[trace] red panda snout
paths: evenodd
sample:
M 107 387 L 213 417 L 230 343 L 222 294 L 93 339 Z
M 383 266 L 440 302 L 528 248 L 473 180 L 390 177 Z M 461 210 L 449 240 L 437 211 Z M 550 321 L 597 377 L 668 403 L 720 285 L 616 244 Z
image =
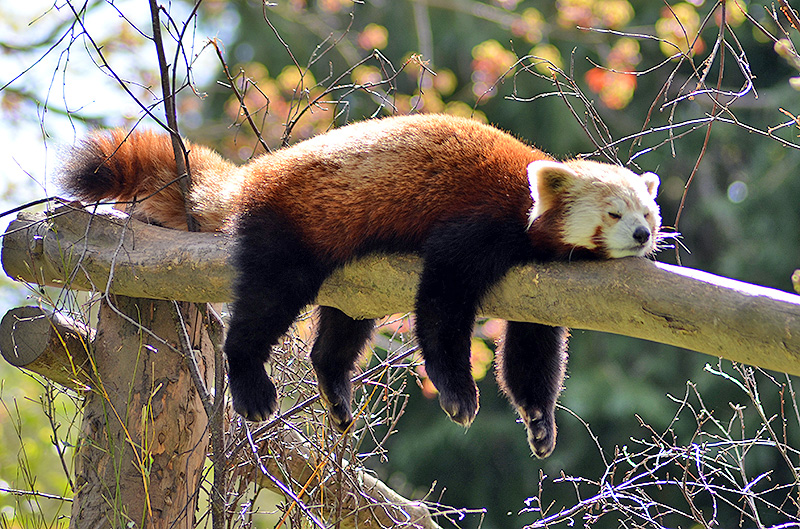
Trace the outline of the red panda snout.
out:
M 618 218 L 610 217 L 609 224 L 603 232 L 603 236 L 597 241 L 598 245 L 604 248 L 609 257 L 616 258 L 631 256 L 643 256 L 655 251 L 657 225 L 651 225 L 648 221 L 648 217 L 652 217 L 654 213 L 628 212 Z
M 643 245 L 648 241 L 651 235 L 650 230 L 643 226 L 639 226 L 634 230 L 633 237 L 636 241 Z

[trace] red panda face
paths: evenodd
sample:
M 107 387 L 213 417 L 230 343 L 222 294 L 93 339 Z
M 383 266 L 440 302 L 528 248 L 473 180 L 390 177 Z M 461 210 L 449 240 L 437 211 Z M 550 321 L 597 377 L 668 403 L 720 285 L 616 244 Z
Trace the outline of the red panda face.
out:
M 566 246 L 591 250 L 604 257 L 615 258 L 630 256 L 643 256 L 655 251 L 657 236 L 661 221 L 658 207 L 655 201 L 659 180 L 654 173 L 646 173 L 640 176 L 622 167 L 591 161 L 573 160 L 568 162 L 536 161 L 527 166 L 534 204 L 530 218 L 531 223 L 545 212 L 555 210 L 559 221 L 559 238 Z

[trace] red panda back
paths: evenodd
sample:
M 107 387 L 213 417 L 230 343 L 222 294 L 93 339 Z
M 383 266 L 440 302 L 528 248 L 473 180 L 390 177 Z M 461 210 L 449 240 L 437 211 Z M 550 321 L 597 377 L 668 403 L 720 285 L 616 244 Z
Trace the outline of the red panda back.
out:
M 245 178 L 242 207 L 246 211 L 265 207 L 288 220 L 313 249 L 334 259 L 348 259 L 363 248 L 363 244 L 376 241 L 392 241 L 412 249 L 420 245 L 433 225 L 460 217 L 481 216 L 498 219 L 518 219 L 521 226 L 527 224 L 527 214 L 532 205 L 526 169 L 529 162 L 550 157 L 518 141 L 510 135 L 476 121 L 439 115 L 417 115 L 365 121 L 344 127 L 257 159 L 244 168 Z

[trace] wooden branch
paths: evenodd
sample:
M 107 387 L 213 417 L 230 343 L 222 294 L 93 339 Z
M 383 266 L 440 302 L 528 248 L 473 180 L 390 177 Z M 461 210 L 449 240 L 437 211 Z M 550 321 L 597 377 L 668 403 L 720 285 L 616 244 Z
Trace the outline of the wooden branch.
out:
M 34 306 L 26 306 L 9 310 L 0 323 L 0 351 L 4 359 L 12 365 L 30 370 L 64 386 L 80 391 L 84 391 L 92 387 L 91 377 L 92 369 L 87 352 L 94 334 L 92 330 L 49 310 Z
M 52 214 L 34 213 L 21 213 L 16 221 L 10 224 L 4 236 L 2 255 L 3 267 L 9 277 L 42 285 L 65 287 L 78 290 L 107 292 L 139 298 L 201 302 L 206 301 L 225 301 L 230 287 L 231 272 L 225 264 L 230 251 L 230 239 L 218 233 L 191 233 L 165 229 L 139 222 L 114 209 L 95 215 L 78 203 L 58 207 Z
M 688 269 L 632 258 L 608 261 L 527 265 L 513 269 L 483 302 L 482 315 L 518 321 L 529 321 L 609 332 L 647 339 L 792 374 L 800 374 L 800 297 Z M 229 301 L 232 271 L 226 260 L 231 250 L 231 240 L 220 234 L 178 232 L 140 223 L 118 213 L 92 214 L 74 206 L 63 206 L 48 216 L 25 213 L 9 226 L 3 244 L 2 265 L 11 278 L 41 284 L 99 290 L 140 297 L 206 302 Z M 372 255 L 346 266 L 327 280 L 316 302 L 333 306 L 358 319 L 412 310 L 421 263 L 417 257 L 406 255 Z

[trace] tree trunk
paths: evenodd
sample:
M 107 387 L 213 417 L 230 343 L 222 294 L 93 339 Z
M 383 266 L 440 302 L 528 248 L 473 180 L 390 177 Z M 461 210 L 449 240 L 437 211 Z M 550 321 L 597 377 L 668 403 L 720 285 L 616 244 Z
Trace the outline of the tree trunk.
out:
M 86 529 L 136 527 L 159 528 L 193 528 L 198 486 L 208 446 L 207 418 L 185 360 L 176 349 L 178 342 L 173 306 L 171 302 L 112 296 L 110 302 L 102 301 L 97 332 L 91 353 L 96 369 L 94 386 L 86 401 L 81 435 L 76 457 L 77 488 L 72 509 L 71 529 Z M 208 385 L 213 374 L 213 350 L 208 339 L 200 335 L 200 324 L 190 330 L 200 370 Z M 142 329 L 148 329 L 174 347 L 161 343 Z M 191 323 L 199 321 L 195 311 L 186 319 Z M 116 311 L 123 313 L 130 321 L 123 318 Z

